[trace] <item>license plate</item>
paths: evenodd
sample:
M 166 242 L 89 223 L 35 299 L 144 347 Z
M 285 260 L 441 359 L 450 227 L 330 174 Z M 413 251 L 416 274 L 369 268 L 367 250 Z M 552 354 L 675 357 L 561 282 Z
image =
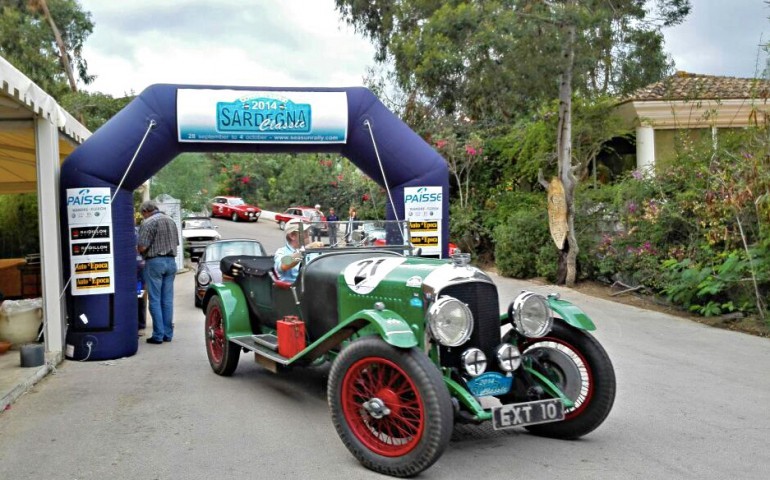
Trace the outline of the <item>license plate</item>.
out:
M 564 419 L 564 410 L 563 403 L 557 399 L 545 400 L 505 405 L 493 408 L 493 428 L 497 430 L 536 424 L 559 421 Z

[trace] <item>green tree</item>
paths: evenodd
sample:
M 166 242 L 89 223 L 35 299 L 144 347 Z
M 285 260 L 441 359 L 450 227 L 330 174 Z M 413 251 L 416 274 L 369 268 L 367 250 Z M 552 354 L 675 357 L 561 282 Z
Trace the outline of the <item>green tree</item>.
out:
M 121 110 L 134 98 L 130 96 L 119 98 L 114 98 L 110 95 L 97 92 L 82 91 L 65 93 L 59 100 L 59 104 L 83 123 L 89 130 L 94 131 L 100 127 Z
M 482 123 L 506 121 L 525 113 L 533 106 L 558 96 L 558 79 L 563 71 L 563 56 L 566 24 L 575 26 L 574 52 L 575 56 L 574 85 L 585 95 L 623 93 L 662 78 L 673 66 L 662 50 L 661 26 L 678 24 L 689 12 L 690 0 L 658 0 L 652 3 L 638 0 L 582 0 L 574 4 L 564 0 L 469 0 L 465 1 L 397 0 L 374 2 L 367 0 L 336 0 L 337 8 L 343 19 L 372 40 L 378 48 L 376 58 L 380 62 L 393 62 L 396 81 L 403 90 L 424 95 L 448 113 L 456 112 Z
M 214 195 L 209 193 L 215 189 L 215 181 L 212 174 L 213 170 L 213 163 L 205 154 L 187 153 L 179 156 L 170 162 L 153 177 L 151 185 L 151 193 L 153 197 L 162 194 L 167 194 L 180 200 L 182 208 L 197 212 L 208 206 L 209 199 Z
M 0 195 L 0 224 L 7 228 L 0 228 L 0 258 L 9 258 L 20 257 L 32 253 L 38 253 L 40 249 L 39 238 L 38 211 L 37 194 L 19 194 L 15 195 Z
M 82 48 L 87 37 L 92 33 L 94 25 L 89 12 L 83 11 L 77 0 L 0 0 L 0 54 L 23 72 L 48 93 L 59 100 L 65 93 L 77 90 L 74 73 L 77 72 L 77 78 L 85 84 L 90 84 L 94 77 L 89 75 L 86 61 L 82 54 Z
M 232 153 L 211 153 L 207 155 L 212 161 L 215 174 L 216 186 L 214 191 L 210 192 L 211 196 L 219 194 L 239 196 L 249 203 L 261 206 L 265 206 L 271 202 L 271 194 L 276 176 L 282 169 L 285 161 L 289 160 L 290 156 L 286 154 L 258 154 Z
M 337 7 L 343 18 L 374 41 L 378 47 L 377 60 L 394 62 L 397 80 L 404 91 L 416 90 L 435 101 L 446 112 L 485 125 L 504 123 L 546 100 L 559 98 L 555 151 L 560 179 L 566 195 L 568 231 L 567 242 L 559 258 L 566 284 L 575 284 L 578 248 L 574 225 L 574 193 L 577 185 L 572 148 L 572 102 L 574 89 L 586 96 L 621 92 L 620 84 L 630 89 L 635 86 L 633 74 L 640 70 L 639 81 L 648 82 L 651 77 L 662 77 L 670 65 L 662 51 L 660 27 L 680 23 L 689 12 L 690 0 L 656 0 L 658 19 L 648 14 L 645 1 L 633 0 L 491 0 L 438 2 L 434 0 L 397 0 L 382 3 L 363 0 L 336 0 Z

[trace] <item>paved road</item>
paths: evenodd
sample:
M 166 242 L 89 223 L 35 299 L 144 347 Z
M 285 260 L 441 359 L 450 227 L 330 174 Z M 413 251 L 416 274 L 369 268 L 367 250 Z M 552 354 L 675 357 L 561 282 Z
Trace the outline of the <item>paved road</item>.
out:
M 180 274 L 176 284 L 177 331 L 173 343 L 157 346 L 142 343 L 136 356 L 107 362 L 63 362 L 56 375 L 49 376 L 0 416 L 0 479 L 183 479 L 280 478 L 293 479 L 384 478 L 361 468 L 339 441 L 330 421 L 324 393 L 328 368 L 305 369 L 278 377 L 255 365 L 250 355 L 244 354 L 233 378 L 218 377 L 208 368 L 203 339 L 203 314 L 192 306 L 192 273 Z M 614 361 L 618 383 L 618 397 L 609 418 L 600 428 L 580 441 L 556 441 L 531 436 L 522 430 L 499 434 L 486 427 L 459 426 L 447 451 L 438 463 L 419 477 L 425 479 L 514 478 L 543 479 L 766 479 L 770 458 L 770 340 L 715 329 L 670 316 L 589 297 L 565 289 L 537 287 L 523 282 L 500 278 L 501 304 L 513 298 L 523 287 L 545 292 L 556 290 L 585 309 L 600 327 L 596 334 Z M 282 235 L 273 223 L 243 224 L 217 221 L 224 236 L 235 234 L 260 237 L 272 252 Z

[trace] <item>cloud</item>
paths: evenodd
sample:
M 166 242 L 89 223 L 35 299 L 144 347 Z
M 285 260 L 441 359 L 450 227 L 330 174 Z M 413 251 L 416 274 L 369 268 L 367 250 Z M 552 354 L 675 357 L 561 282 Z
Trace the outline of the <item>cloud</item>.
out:
M 168 83 L 271 86 L 340 86 L 361 85 L 367 66 L 373 63 L 373 47 L 340 21 L 332 0 L 312 1 L 271 2 L 265 0 L 248 2 L 225 0 L 214 2 L 198 0 L 180 0 L 170 3 L 135 0 L 131 3 L 82 0 L 83 9 L 92 12 L 95 28 L 83 51 L 91 71 L 98 78 L 88 89 L 118 95 L 133 91 L 137 93 L 152 83 Z
M 676 64 L 677 69 L 694 73 L 729 76 L 750 77 L 761 74 L 765 63 L 766 53 L 760 49 L 760 43 L 770 43 L 770 9 L 765 3 L 758 0 L 694 0 L 691 13 L 683 24 L 663 30 L 666 40 L 666 50 L 670 52 Z
M 362 84 L 367 67 L 373 66 L 374 46 L 339 19 L 334 0 L 216 0 L 133 0 L 129 2 L 96 0 L 79 0 L 84 9 L 91 12 L 96 28 L 83 49 L 91 72 L 98 78 L 88 89 L 116 95 L 140 91 L 154 83 L 168 83 L 267 86 L 353 86 Z M 692 13 L 682 25 L 664 30 L 666 49 L 675 61 L 677 69 L 706 74 L 750 77 L 763 70 L 766 56 L 757 45 L 770 42 L 770 8 L 761 0 L 694 0 Z

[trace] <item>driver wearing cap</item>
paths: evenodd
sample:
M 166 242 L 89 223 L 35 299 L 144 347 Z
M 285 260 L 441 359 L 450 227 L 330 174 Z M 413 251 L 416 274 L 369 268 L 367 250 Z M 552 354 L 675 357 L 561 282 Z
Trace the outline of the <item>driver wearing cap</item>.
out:
M 285 235 L 286 241 L 285 245 L 277 250 L 274 255 L 274 267 L 280 280 L 290 282 L 294 282 L 298 275 L 303 256 L 300 250 L 303 244 L 309 248 L 320 248 L 323 246 L 322 242 L 307 243 L 309 230 L 303 229 L 303 242 L 300 241 L 300 221 L 296 220 L 290 220 L 285 227 Z

